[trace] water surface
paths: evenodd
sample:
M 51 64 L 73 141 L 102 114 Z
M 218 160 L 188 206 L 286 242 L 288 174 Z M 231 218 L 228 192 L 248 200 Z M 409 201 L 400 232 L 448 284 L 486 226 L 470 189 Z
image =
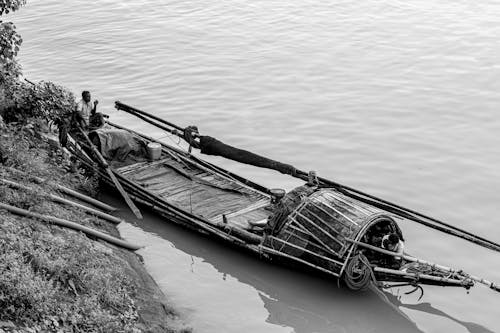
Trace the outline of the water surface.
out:
M 500 3 L 493 1 L 335 1 L 306 0 L 295 2 L 275 0 L 169 1 L 110 0 L 84 1 L 32 0 L 12 17 L 24 39 L 19 57 L 26 77 L 32 80 L 52 80 L 68 87 L 77 93 L 87 88 L 114 121 L 177 145 L 178 140 L 113 109 L 113 101 L 120 100 L 185 126 L 195 124 L 206 134 L 306 170 L 315 169 L 318 174 L 432 215 L 500 243 L 500 226 L 497 213 L 500 200 L 500 114 L 500 43 Z M 337 289 L 333 284 L 258 262 L 165 224 L 152 217 L 137 227 L 123 227 L 126 237 L 151 245 L 142 251 L 149 269 L 198 331 L 341 332 L 443 332 L 486 332 L 499 330 L 500 295 L 479 286 L 468 294 L 462 289 L 427 288 L 422 299 L 395 289 L 386 302 L 373 294 L 361 296 Z M 402 225 L 408 248 L 415 255 L 466 270 L 500 282 L 500 255 L 410 223 Z M 212 158 L 232 170 L 270 187 L 292 188 L 299 182 L 275 173 Z

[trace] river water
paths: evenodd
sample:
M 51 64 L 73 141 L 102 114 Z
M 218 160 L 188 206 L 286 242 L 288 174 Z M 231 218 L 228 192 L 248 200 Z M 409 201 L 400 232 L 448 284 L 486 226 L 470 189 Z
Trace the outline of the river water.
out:
M 182 125 L 197 124 L 203 133 L 306 170 L 316 169 L 317 174 L 434 216 L 500 243 L 500 222 L 497 214 L 500 200 L 500 57 L 500 4 L 496 1 L 432 0 L 333 1 L 229 0 L 141 1 L 29 0 L 27 5 L 11 16 L 24 40 L 19 57 L 25 76 L 31 80 L 51 80 L 72 89 L 77 94 L 86 88 L 100 101 L 99 110 L 109 114 L 114 121 L 174 144 L 178 141 L 112 108 L 117 99 Z M 391 290 L 382 297 L 374 292 L 359 294 L 340 289 L 334 283 L 265 264 L 149 215 L 143 222 L 121 226 L 125 238 L 148 245 L 141 252 L 149 269 L 185 320 L 199 332 L 500 332 L 500 294 L 479 286 L 469 291 L 451 288 L 427 287 L 421 300 L 416 293 L 406 295 L 408 288 Z M 448 265 L 500 282 L 500 255 L 411 223 L 401 225 L 407 239 L 406 247 L 412 254 Z M 272 172 L 211 158 L 226 167 L 270 187 L 293 188 L 298 182 Z

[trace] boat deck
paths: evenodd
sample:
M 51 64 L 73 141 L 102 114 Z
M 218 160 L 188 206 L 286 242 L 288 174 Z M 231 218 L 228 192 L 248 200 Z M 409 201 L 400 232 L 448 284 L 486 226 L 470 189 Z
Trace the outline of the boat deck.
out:
M 184 156 L 179 155 L 174 152 L 168 154 L 164 152 L 159 160 L 134 163 L 115 169 L 121 175 L 171 204 L 201 217 L 213 224 L 224 223 L 224 215 L 226 222 L 244 229 L 252 229 L 250 222 L 257 222 L 267 219 L 270 212 L 267 208 L 269 204 L 269 198 L 262 193 L 246 186 L 229 177 L 218 174 L 207 168 L 203 168 Z

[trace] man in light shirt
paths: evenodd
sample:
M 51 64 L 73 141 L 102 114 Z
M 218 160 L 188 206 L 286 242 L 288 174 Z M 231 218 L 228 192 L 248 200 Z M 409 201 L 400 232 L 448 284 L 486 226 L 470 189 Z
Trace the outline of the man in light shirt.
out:
M 85 129 L 87 129 L 89 124 L 89 119 L 91 114 L 96 112 L 96 109 L 98 102 L 96 99 L 92 104 L 91 99 L 91 95 L 89 91 L 83 91 L 82 94 L 82 98 L 77 104 L 77 109 L 76 109 L 78 116 L 79 121 L 80 119 L 80 125 Z

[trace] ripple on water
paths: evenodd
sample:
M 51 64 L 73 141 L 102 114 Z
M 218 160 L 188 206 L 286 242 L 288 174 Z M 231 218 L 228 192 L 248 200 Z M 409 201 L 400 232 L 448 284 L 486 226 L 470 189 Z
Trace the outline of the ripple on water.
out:
M 316 169 L 319 174 L 427 213 L 500 242 L 500 226 L 495 222 L 500 198 L 500 162 L 499 145 L 500 66 L 498 58 L 500 31 L 498 2 L 442 1 L 279 1 L 135 1 L 104 0 L 97 3 L 80 0 L 31 0 L 23 9 L 11 16 L 24 40 L 19 56 L 27 79 L 52 80 L 78 92 L 88 88 L 100 102 L 99 108 L 118 122 L 171 142 L 175 140 L 112 108 L 115 99 L 139 107 L 184 126 L 196 123 L 204 134 L 215 136 L 233 145 L 252 150 L 307 170 Z M 497 296 L 478 287 L 468 295 L 457 289 L 429 288 L 420 302 L 412 294 L 390 299 L 412 320 L 405 319 L 398 311 L 388 310 L 386 303 L 336 290 L 332 285 L 261 264 L 186 235 L 180 246 L 158 226 L 151 229 L 159 235 L 152 243 L 171 242 L 178 250 L 167 250 L 175 259 L 193 256 L 206 277 L 193 279 L 189 290 L 239 295 L 217 299 L 224 307 L 236 309 L 232 324 L 245 315 L 253 319 L 243 323 L 251 330 L 311 332 L 329 330 L 355 332 L 366 330 L 396 332 L 415 330 L 414 321 L 421 332 L 466 330 L 474 332 L 500 327 L 497 311 L 500 304 Z M 427 259 L 433 259 L 500 281 L 498 254 L 477 248 L 412 224 L 402 225 L 411 251 Z M 179 291 L 174 295 L 201 327 L 223 326 L 231 311 L 219 311 L 211 293 L 198 303 Z M 298 183 L 286 177 L 209 157 L 231 169 L 271 187 L 291 188 Z M 170 272 L 183 261 L 164 268 L 164 249 L 153 247 L 144 254 L 151 269 L 161 281 L 164 275 L 183 277 Z M 135 229 L 126 237 L 154 237 Z M 206 248 L 197 250 L 200 241 Z

